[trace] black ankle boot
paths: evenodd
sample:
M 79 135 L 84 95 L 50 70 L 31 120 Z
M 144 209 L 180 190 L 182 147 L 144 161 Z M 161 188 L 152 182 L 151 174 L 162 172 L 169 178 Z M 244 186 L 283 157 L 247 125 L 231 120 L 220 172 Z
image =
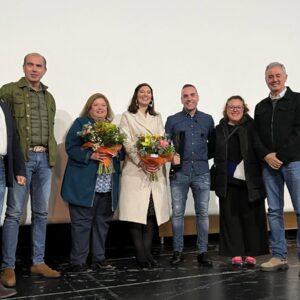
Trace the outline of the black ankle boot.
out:
M 199 264 L 203 266 L 207 266 L 210 267 L 212 266 L 212 262 L 207 252 L 202 252 L 204 253 L 198 254 L 197 259 Z
M 174 266 L 177 265 L 178 265 L 183 262 L 184 259 L 183 254 L 182 252 L 174 251 L 173 255 L 170 261 L 170 264 Z

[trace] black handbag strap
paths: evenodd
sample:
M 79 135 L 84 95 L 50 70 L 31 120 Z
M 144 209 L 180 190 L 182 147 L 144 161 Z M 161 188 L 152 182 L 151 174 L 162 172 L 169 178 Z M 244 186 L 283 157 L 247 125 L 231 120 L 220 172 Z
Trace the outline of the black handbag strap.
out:
M 225 143 L 227 143 L 230 138 L 239 128 L 239 127 L 237 124 L 233 130 L 232 130 L 230 134 L 229 133 L 226 139 L 225 138 Z

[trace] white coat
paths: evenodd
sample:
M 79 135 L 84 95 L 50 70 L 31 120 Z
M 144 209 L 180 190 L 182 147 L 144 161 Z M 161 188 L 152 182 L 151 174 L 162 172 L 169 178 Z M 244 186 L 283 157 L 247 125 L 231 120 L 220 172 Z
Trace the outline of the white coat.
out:
M 149 114 L 145 115 L 139 111 L 135 114 L 128 112 L 123 113 L 120 123 L 120 130 L 128 136 L 125 145 L 126 155 L 122 170 L 119 204 L 117 212 L 119 220 L 134 222 L 143 224 L 147 224 L 147 214 L 150 198 L 150 194 L 152 194 L 157 222 L 159 225 L 169 220 L 170 214 L 169 203 L 167 189 L 166 169 L 164 165 L 157 171 L 158 181 L 150 181 L 149 174 L 145 173 L 138 165 L 140 161 L 135 145 L 139 136 L 145 134 L 155 134 L 164 135 L 164 128 L 160 114 L 153 116 Z

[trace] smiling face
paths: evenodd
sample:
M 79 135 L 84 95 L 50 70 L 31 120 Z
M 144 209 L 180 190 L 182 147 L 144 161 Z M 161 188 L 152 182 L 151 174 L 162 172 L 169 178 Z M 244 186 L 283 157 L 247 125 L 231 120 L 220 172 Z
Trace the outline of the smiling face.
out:
M 286 81 L 287 80 L 287 76 L 283 69 L 279 66 L 274 66 L 266 71 L 265 75 L 265 79 L 268 86 L 272 95 L 276 96 L 278 95 L 284 90 Z
M 44 75 L 46 72 L 46 68 L 44 60 L 41 56 L 37 55 L 28 55 L 25 60 L 24 62 L 23 69 L 25 76 L 28 82 L 33 86 L 39 85 L 41 79 Z
M 89 112 L 89 116 L 96 121 L 103 120 L 104 120 L 107 118 L 108 108 L 106 101 L 102 98 L 98 98 L 94 100 L 90 108 Z
M 196 88 L 192 87 L 186 87 L 182 89 L 181 96 L 181 101 L 183 105 L 185 110 L 189 113 L 195 113 L 199 99 L 199 97 Z
M 152 100 L 152 93 L 150 87 L 146 86 L 141 86 L 139 90 L 138 89 L 137 98 L 138 107 L 144 107 L 144 108 L 149 106 L 149 105 Z
M 237 124 L 240 122 L 244 115 L 244 107 L 243 102 L 239 99 L 232 99 L 227 103 L 226 107 L 226 111 L 228 119 L 230 123 Z

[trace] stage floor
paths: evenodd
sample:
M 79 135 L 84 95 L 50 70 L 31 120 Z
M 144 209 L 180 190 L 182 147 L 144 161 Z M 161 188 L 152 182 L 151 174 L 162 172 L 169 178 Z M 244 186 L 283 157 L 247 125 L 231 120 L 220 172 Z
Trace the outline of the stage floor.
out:
M 163 246 L 157 245 L 154 250 L 159 256 L 160 267 L 149 270 L 140 270 L 136 268 L 134 259 L 128 250 L 129 256 L 110 259 L 111 263 L 115 266 L 115 270 L 105 270 L 82 273 L 66 273 L 59 279 L 45 279 L 37 277 L 31 277 L 28 273 L 28 266 L 19 260 L 16 289 L 18 293 L 13 299 L 128 299 L 181 299 L 203 299 L 207 300 L 236 299 L 249 299 L 253 300 L 260 299 L 276 299 L 293 300 L 300 299 L 300 281 L 299 277 L 300 265 L 296 256 L 295 238 L 288 240 L 289 246 L 289 270 L 276 272 L 261 272 L 258 267 L 253 269 L 233 269 L 229 264 L 229 259 L 217 255 L 217 241 L 211 245 L 212 250 L 210 252 L 214 262 L 213 267 L 199 267 L 196 258 L 195 239 L 189 239 L 185 248 L 185 262 L 178 267 L 171 267 L 168 262 L 172 254 L 170 238 Z M 52 265 L 58 265 L 63 271 L 67 266 L 67 262 L 51 259 Z M 258 263 L 265 261 L 270 256 L 258 257 Z

